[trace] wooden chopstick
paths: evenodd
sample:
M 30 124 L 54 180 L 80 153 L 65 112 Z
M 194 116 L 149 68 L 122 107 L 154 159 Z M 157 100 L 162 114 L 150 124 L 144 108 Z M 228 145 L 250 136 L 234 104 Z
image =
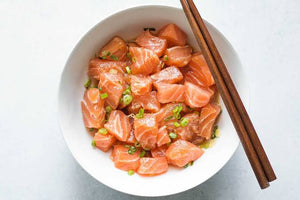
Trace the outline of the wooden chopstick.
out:
M 269 183 L 266 176 L 252 143 L 247 133 L 241 118 L 237 109 L 226 86 L 222 76 L 209 49 L 198 25 L 191 11 L 189 6 L 185 0 L 180 0 L 183 7 L 185 13 L 191 26 L 198 43 L 206 60 L 217 86 L 223 100 L 228 111 L 234 126 L 237 131 L 239 137 L 244 148 L 246 154 L 258 181 L 261 188 L 265 188 L 269 186 Z
M 241 117 L 248 134 L 261 163 L 266 175 L 269 182 L 270 182 L 276 179 L 276 176 L 273 170 L 268 158 L 260 141 L 253 125 L 246 110 L 236 89 L 227 69 L 207 29 L 204 22 L 195 5 L 193 0 L 187 0 L 187 2 L 193 15 L 197 22 L 199 27 L 211 53 L 214 58 L 220 72 L 229 91 L 234 102 Z

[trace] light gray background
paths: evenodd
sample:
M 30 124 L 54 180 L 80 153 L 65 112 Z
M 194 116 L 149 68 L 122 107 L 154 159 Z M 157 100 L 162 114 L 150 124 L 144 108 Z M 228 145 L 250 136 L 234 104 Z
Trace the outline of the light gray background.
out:
M 15 199 L 41 200 L 46 199 L 115 199 L 147 199 L 132 196 L 115 191 L 99 183 L 85 172 L 73 158 L 64 141 L 57 120 L 57 98 L 59 78 L 65 62 L 73 47 L 88 30 L 105 17 L 128 7 L 157 3 L 181 7 L 178 0 L 153 1 L 149 0 L 118 0 L 102 1 L 98 0 L 80 1 L 71 0 L 67 1 L 51 0 L 46 1 L 22 0 L 0 0 L 0 95 L 0 199 L 6 200 Z M 241 146 L 225 167 L 207 182 L 189 191 L 161 199 L 299 199 L 300 167 L 300 124 L 300 57 L 299 53 L 300 39 L 300 0 L 261 0 L 251 1 L 229 0 L 201 0 L 196 3 L 203 16 L 220 30 L 233 45 L 239 54 L 250 84 L 251 96 L 251 117 L 277 174 L 278 178 L 268 189 L 261 191 Z

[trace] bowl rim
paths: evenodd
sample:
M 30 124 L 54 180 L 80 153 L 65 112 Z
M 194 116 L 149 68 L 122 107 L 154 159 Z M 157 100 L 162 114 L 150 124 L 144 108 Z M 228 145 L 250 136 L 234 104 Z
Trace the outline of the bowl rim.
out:
M 82 169 L 88 174 L 100 183 L 116 191 L 117 191 L 134 196 L 149 197 L 159 197 L 173 195 L 181 193 L 187 191 L 196 187 L 202 184 L 215 175 L 227 164 L 232 157 L 236 151 L 240 144 L 240 139 L 236 144 L 226 162 L 222 163 L 217 170 L 205 179 L 200 183 L 192 185 L 188 189 L 184 188 L 178 191 L 166 193 L 158 195 L 146 195 L 134 194 L 130 193 L 125 190 L 118 189 L 113 186 L 113 184 L 104 183 L 99 180 L 92 174 L 88 170 L 84 163 L 79 159 L 77 157 L 74 151 L 70 147 L 69 141 L 66 138 L 63 128 L 62 111 L 61 107 L 62 89 L 62 84 L 64 75 L 66 72 L 66 68 L 68 64 L 74 53 L 74 50 L 78 48 L 87 36 L 90 33 L 105 21 L 114 16 L 115 17 L 124 13 L 136 10 L 136 9 L 155 8 L 160 8 L 171 9 L 177 11 L 182 11 L 182 9 L 178 7 L 173 6 L 161 5 L 145 5 L 141 6 L 135 6 L 114 12 L 114 13 L 102 19 L 86 32 L 82 35 L 76 44 L 72 49 L 65 63 L 62 71 L 59 78 L 58 93 L 57 97 L 58 120 L 59 126 L 65 142 L 73 157 Z M 205 23 L 210 25 L 210 26 L 230 48 L 231 48 L 235 58 L 240 65 L 240 69 L 241 73 L 245 75 L 245 72 L 242 66 L 243 65 L 238 54 L 235 50 L 233 45 L 228 41 L 224 34 L 219 31 L 213 24 L 204 19 Z M 245 88 L 247 88 L 245 96 L 248 97 L 244 101 L 245 108 L 249 113 L 250 107 L 250 90 L 246 75 L 242 77 L 246 80 L 244 80 Z

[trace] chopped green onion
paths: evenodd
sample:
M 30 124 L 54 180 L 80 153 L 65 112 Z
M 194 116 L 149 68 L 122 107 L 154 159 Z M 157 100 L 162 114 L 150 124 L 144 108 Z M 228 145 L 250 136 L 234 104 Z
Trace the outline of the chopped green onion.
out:
M 96 147 L 96 144 L 95 140 L 92 140 L 91 145 L 94 147 Z
M 144 117 L 144 109 L 142 108 L 140 108 L 138 113 L 134 116 L 136 116 L 136 118 L 140 119 Z
M 103 56 L 100 58 L 105 59 L 106 59 L 106 56 Z
M 102 89 L 103 88 L 99 87 L 99 90 L 102 91 Z
M 195 161 L 191 161 L 190 164 L 190 166 L 193 166 L 194 162 Z
M 131 74 L 131 70 L 129 66 L 126 66 L 125 68 L 127 73 L 130 74 Z
M 127 174 L 131 176 L 134 175 L 135 171 L 134 173 L 134 170 L 130 170 L 127 172 L 129 173 Z
M 189 164 L 188 162 L 185 166 L 184 164 L 184 168 L 186 168 L 190 165 Z
M 138 142 L 135 142 L 134 146 L 138 148 L 139 147 L 142 145 Z
M 100 128 L 98 131 L 98 133 L 105 135 L 107 134 L 107 129 L 103 128 Z
M 126 54 L 129 59 L 131 59 L 131 55 L 128 51 L 127 54 Z
M 182 105 L 180 105 L 176 106 L 173 110 L 173 115 L 175 119 L 180 119 L 181 117 L 180 112 L 181 112 L 183 108 Z
M 170 138 L 175 139 L 177 138 L 177 134 L 173 132 L 170 132 L 169 135 Z
M 174 124 L 174 126 L 178 128 L 179 126 L 180 128 L 180 124 L 177 122 L 172 123 Z
M 173 118 L 173 116 L 170 116 L 164 119 L 165 122 L 166 120 L 166 122 Z
M 133 99 L 132 95 L 128 94 L 127 94 L 123 96 L 123 102 L 125 105 L 129 105 L 132 101 Z
M 106 106 L 105 109 L 107 113 L 111 113 L 112 111 L 112 107 L 110 106 Z
M 146 152 L 145 150 L 142 150 L 140 154 L 140 158 L 144 157 L 144 156 Z
M 123 95 L 130 94 L 131 94 L 131 86 L 129 86 L 124 90 Z
M 214 125 L 214 129 L 213 129 L 211 138 L 213 139 L 216 138 L 216 132 L 218 128 L 217 124 L 215 127 Z
M 130 145 L 124 145 L 124 147 L 129 148 L 130 148 Z
M 131 155 L 137 151 L 136 147 L 132 146 L 129 146 L 128 154 L 132 154 Z
M 187 126 L 189 122 L 188 119 L 184 118 L 182 118 L 180 122 L 180 125 L 183 127 Z
M 167 55 L 166 55 L 163 57 L 163 61 L 168 61 L 169 59 Z
M 152 27 L 145 27 L 144 30 L 145 31 L 149 30 L 150 31 L 155 31 L 156 29 Z
M 89 79 L 85 82 L 84 87 L 86 88 L 90 87 L 91 84 L 91 80 Z
M 100 96 L 101 99 L 104 99 L 108 97 L 108 94 L 106 93 L 102 93 Z
M 131 60 L 132 60 L 133 64 L 134 63 L 137 61 L 137 57 L 135 56 L 133 56 Z
M 118 61 L 118 57 L 114 55 L 109 56 L 113 59 L 113 60 Z
M 168 142 L 167 145 L 168 148 L 171 144 L 171 142 Z
M 107 50 L 103 50 L 105 51 L 102 51 L 101 55 L 103 56 L 101 57 L 109 56 L 111 53 Z
M 91 132 L 94 131 L 94 128 L 89 128 L 90 133 Z
M 99 88 L 97 86 L 93 86 L 93 88 Z

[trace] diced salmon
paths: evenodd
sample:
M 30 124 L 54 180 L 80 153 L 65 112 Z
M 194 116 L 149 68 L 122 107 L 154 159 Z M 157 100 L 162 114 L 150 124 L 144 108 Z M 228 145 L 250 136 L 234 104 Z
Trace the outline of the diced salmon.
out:
M 156 82 L 154 85 L 157 89 L 157 98 L 160 103 L 179 102 L 184 102 L 185 98 L 185 85 L 177 84 L 160 83 L 156 84 Z
M 160 108 L 160 104 L 157 99 L 157 96 L 156 91 L 153 91 L 144 95 L 138 96 L 134 96 L 133 100 L 129 108 L 129 111 L 133 113 L 137 113 L 138 112 L 140 108 L 142 108 L 147 111 L 154 112 L 158 112 Z
M 152 73 L 155 73 L 159 72 L 166 66 L 162 58 L 161 60 L 160 58 L 159 63 L 154 69 Z
M 129 154 L 128 151 L 129 149 L 123 145 L 114 145 L 112 154 L 112 158 L 116 167 L 119 169 L 127 171 L 132 170 L 137 170 L 140 164 L 140 152 L 139 150 L 133 153 L 134 154 Z
M 191 47 L 187 46 L 175 46 L 171 48 L 168 48 L 165 52 L 164 60 L 166 64 L 170 66 L 173 65 L 177 67 L 183 67 L 187 65 L 190 61 L 192 57 L 192 51 Z
M 127 143 L 133 144 L 137 142 L 137 141 L 134 135 L 134 131 L 133 128 L 130 132 L 130 134 L 126 142 Z
M 181 106 L 183 107 L 182 112 L 186 112 L 187 110 L 187 109 L 184 103 L 170 103 L 168 104 L 163 106 L 159 111 L 154 114 L 156 116 L 157 120 L 159 123 L 166 120 L 168 118 L 173 116 L 173 111 L 177 106 Z
M 108 61 L 97 58 L 92 58 L 89 63 L 88 76 L 95 79 L 100 80 L 100 73 L 106 72 L 110 72 L 110 70 L 115 70 L 118 72 L 123 73 L 127 63 L 126 62 L 116 61 Z
M 187 40 L 187 36 L 177 25 L 173 24 L 168 24 L 161 29 L 158 34 L 159 37 L 162 38 L 166 39 L 169 47 L 176 46 L 183 46 L 186 44 Z
M 143 148 L 152 149 L 156 147 L 157 138 L 158 130 L 158 124 L 155 115 L 151 114 L 144 114 L 144 117 L 140 119 L 136 118 L 134 120 L 134 134 L 137 140 L 141 145 Z
M 115 36 L 105 45 L 103 47 L 100 51 L 99 53 L 99 57 L 105 58 L 107 60 L 114 60 L 125 61 L 127 58 L 126 53 L 127 55 L 128 48 L 126 44 L 123 39 L 117 36 Z
M 106 103 L 114 109 L 115 109 L 118 107 L 120 100 L 120 99 L 125 88 L 125 82 L 123 78 L 123 75 L 119 73 L 113 73 L 108 72 L 104 73 L 101 73 L 100 75 L 99 88 L 103 89 L 102 90 L 101 92 L 103 93 L 107 93 L 108 95 L 109 96 L 105 99 Z
M 198 114 L 194 113 L 191 113 L 184 115 L 181 120 L 184 119 L 188 121 L 188 122 L 187 126 L 183 127 L 181 126 L 177 128 L 175 128 L 174 132 L 177 134 L 179 139 L 184 139 L 182 140 L 190 141 L 191 142 L 194 137 L 200 132 L 199 122 L 200 118 Z
M 123 141 L 127 141 L 128 137 L 129 139 L 131 129 L 131 125 L 129 121 L 129 119 L 122 111 L 118 110 L 115 110 L 110 113 L 110 114 L 108 122 L 103 126 L 108 130 L 108 132 L 111 134 L 115 136 L 118 140 Z
M 156 83 L 170 83 L 168 84 L 176 83 L 182 80 L 183 78 L 183 76 L 179 69 L 177 67 L 171 66 L 172 67 L 168 67 L 150 76 Z
M 189 163 L 190 162 L 195 160 L 199 158 L 204 152 L 204 151 L 195 145 L 187 141 L 183 140 L 178 140 L 176 141 L 170 145 L 166 152 L 166 156 L 169 163 L 174 165 L 178 167 L 182 167 Z
M 209 69 L 206 61 L 204 57 L 200 52 L 193 54 L 192 58 L 188 65 L 189 67 L 188 78 L 189 78 L 199 85 L 206 86 L 210 86 L 215 84 L 215 82 Z M 197 80 L 193 80 L 193 78 L 195 79 Z
M 151 34 L 149 30 L 146 31 L 145 31 L 136 39 L 136 43 L 140 46 L 153 51 L 157 54 L 158 57 L 161 57 L 166 49 L 167 47 L 167 41 L 168 40 L 157 37 L 156 37 Z
M 193 108 L 198 107 L 202 107 L 208 104 L 210 100 L 213 95 L 213 91 L 211 89 L 203 87 L 198 86 L 189 82 L 185 82 L 184 85 L 186 86 L 185 97 L 185 103 L 189 106 Z
M 171 140 L 168 134 L 168 132 L 166 126 L 163 126 L 159 128 L 157 138 L 157 146 L 159 147 L 170 142 L 171 142 Z
M 131 75 L 131 90 L 134 95 L 144 95 L 152 91 L 152 80 L 149 76 L 137 75 Z
M 129 51 L 132 58 L 132 63 L 130 66 L 133 75 L 138 74 L 148 75 L 152 73 L 159 63 L 159 59 L 157 55 L 151 50 L 140 47 L 129 47 Z
M 105 152 L 106 152 L 111 148 L 114 143 L 115 143 L 116 139 L 113 135 L 107 134 L 101 134 L 97 132 L 94 136 L 93 140 L 95 141 L 96 147 Z
M 163 145 L 163 146 L 158 147 L 154 149 L 151 149 L 151 153 L 152 157 L 165 157 L 165 153 L 166 153 L 168 147 L 167 145 Z
M 138 174 L 148 176 L 158 175 L 163 173 L 167 172 L 168 168 L 168 164 L 167 159 L 163 157 L 157 158 L 151 158 L 145 157 L 140 159 L 140 165 L 137 171 Z
M 89 88 L 89 89 L 85 91 L 83 99 L 81 102 L 81 106 L 82 110 L 83 118 L 84 123 L 87 128 L 99 128 L 103 126 L 104 122 L 105 115 L 104 102 L 105 101 L 100 98 L 100 94 L 99 89 L 95 88 Z
M 212 103 L 210 103 L 201 109 L 200 118 L 200 132 L 198 135 L 203 137 L 207 139 L 210 139 L 212 134 L 212 130 L 215 123 L 216 119 L 219 115 L 221 111 L 221 109 L 219 105 Z

